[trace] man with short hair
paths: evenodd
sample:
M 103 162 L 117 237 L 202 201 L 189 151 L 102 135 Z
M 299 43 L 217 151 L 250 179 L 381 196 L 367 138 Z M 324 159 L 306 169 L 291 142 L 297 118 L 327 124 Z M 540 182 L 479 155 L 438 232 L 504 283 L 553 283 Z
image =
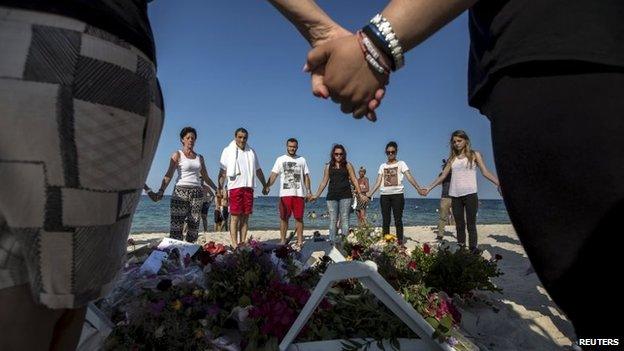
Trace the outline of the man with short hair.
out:
M 218 190 L 225 196 L 229 198 L 229 211 L 231 216 L 230 231 L 233 248 L 246 241 L 248 226 L 248 220 L 253 210 L 253 194 L 256 175 L 265 189 L 266 182 L 255 151 L 247 144 L 248 136 L 248 131 L 244 128 L 238 128 L 234 134 L 235 138 L 223 151 L 220 160 L 220 170 L 218 180 Z M 228 191 L 223 190 L 224 185 L 226 178 Z
M 297 243 L 296 245 L 299 249 L 303 244 L 303 230 L 304 226 L 303 222 L 305 199 L 310 197 L 312 193 L 308 167 L 305 158 L 296 154 L 298 149 L 298 141 L 294 138 L 289 138 L 286 144 L 287 153 L 277 158 L 273 167 L 268 181 L 263 193 L 268 194 L 270 186 L 274 183 L 278 175 L 280 175 L 279 209 L 280 215 L 280 236 L 282 245 L 286 243 L 286 233 L 288 229 L 289 219 L 292 214 L 295 219 L 296 225 Z

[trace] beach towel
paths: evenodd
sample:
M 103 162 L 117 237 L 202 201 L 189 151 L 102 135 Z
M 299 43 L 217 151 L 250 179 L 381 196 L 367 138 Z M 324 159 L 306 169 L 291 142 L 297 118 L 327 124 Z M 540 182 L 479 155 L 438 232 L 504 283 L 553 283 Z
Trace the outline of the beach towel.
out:
M 236 144 L 236 142 L 234 139 L 226 148 L 225 158 L 226 158 L 224 163 L 226 167 L 226 175 L 232 180 L 236 178 L 240 173 L 240 168 L 238 165 L 238 160 L 240 156 L 245 158 L 244 162 L 247 162 L 248 168 L 250 170 L 255 170 L 255 155 L 251 150 L 249 144 L 246 144 L 245 148 L 242 153 L 240 149 Z

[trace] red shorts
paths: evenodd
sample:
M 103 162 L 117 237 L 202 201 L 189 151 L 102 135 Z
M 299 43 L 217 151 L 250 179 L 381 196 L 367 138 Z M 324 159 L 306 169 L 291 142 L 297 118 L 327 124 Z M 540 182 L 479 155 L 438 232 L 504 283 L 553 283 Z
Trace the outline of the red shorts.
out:
M 248 215 L 252 213 L 253 209 L 253 188 L 249 187 L 242 187 L 229 190 L 229 208 L 230 214 L 235 215 Z
M 295 219 L 299 221 L 303 219 L 305 203 L 303 197 L 291 196 L 286 196 L 284 197 L 280 197 L 279 207 L 280 217 L 283 220 L 288 220 L 292 214 Z

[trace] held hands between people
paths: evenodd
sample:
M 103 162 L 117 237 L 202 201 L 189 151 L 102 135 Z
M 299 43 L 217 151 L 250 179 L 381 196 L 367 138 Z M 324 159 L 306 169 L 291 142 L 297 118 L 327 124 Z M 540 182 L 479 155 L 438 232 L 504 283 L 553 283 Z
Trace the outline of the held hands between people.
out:
M 262 194 L 266 196 L 267 195 L 269 194 L 270 188 L 268 186 L 264 186 L 262 192 Z
M 427 196 L 430 190 L 431 189 L 425 188 L 420 188 L 422 189 L 418 189 L 417 191 L 420 195 L 424 197 Z
M 155 202 L 159 201 L 158 194 L 150 190 L 147 194 L 150 199 Z
M 385 93 L 384 87 L 388 82 L 388 77 L 373 71 L 364 58 L 356 35 L 352 34 L 331 40 L 315 47 L 309 52 L 304 70 L 312 73 L 313 95 L 325 97 L 331 97 L 332 101 L 341 105 L 341 112 L 346 113 L 353 113 L 354 118 L 360 118 L 366 115 L 369 120 L 375 121 L 377 117 L 374 110 L 378 107 Z
M 366 204 L 367 203 L 370 201 L 369 197 L 365 194 L 361 193 L 357 195 L 359 199 L 360 202 L 361 200 L 361 202 Z

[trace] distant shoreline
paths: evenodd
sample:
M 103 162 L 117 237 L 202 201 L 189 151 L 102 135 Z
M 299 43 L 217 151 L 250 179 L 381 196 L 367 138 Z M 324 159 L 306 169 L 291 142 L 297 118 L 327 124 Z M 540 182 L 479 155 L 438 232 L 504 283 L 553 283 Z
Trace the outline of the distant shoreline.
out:
M 439 200 L 442 198 L 430 197 L 405 197 L 405 199 L 414 200 Z M 502 198 L 495 199 L 487 198 L 479 198 L 479 201 L 485 200 L 486 201 L 502 201 Z M 279 196 L 259 196 L 257 197 L 268 198 L 279 198 Z M 378 199 L 379 195 L 380 194 L 375 194 L 373 199 Z M 325 199 L 325 197 L 319 197 L 317 201 L 321 200 Z M 147 197 L 149 195 L 145 194 L 141 194 L 141 196 Z M 171 196 L 171 194 L 166 194 L 163 196 Z
M 405 226 L 403 231 L 411 233 L 431 231 L 437 228 L 437 223 L 435 224 L 427 225 Z M 262 236 L 269 235 L 279 235 L 279 228 L 253 228 L 253 227 L 248 230 L 250 235 L 261 233 Z M 505 230 L 511 230 L 513 233 L 513 226 L 509 223 L 495 223 L 479 224 L 478 222 L 477 229 L 495 228 L 505 227 Z M 164 231 L 144 231 L 140 232 L 131 232 L 129 236 L 141 236 L 146 235 L 152 237 L 163 236 L 168 236 L 169 233 Z M 314 231 L 320 231 L 322 235 L 327 235 L 328 228 L 306 228 L 304 230 L 304 235 L 312 235 Z M 228 235 L 226 239 L 229 240 L 229 232 L 224 231 L 216 232 L 210 230 L 204 233 L 201 229 L 199 234 L 208 236 L 213 235 Z M 446 225 L 446 232 L 450 233 L 455 231 L 455 225 Z M 289 232 L 294 230 L 294 220 L 291 219 L 289 228 Z M 395 228 L 392 224 L 389 230 L 393 233 L 395 232 Z M 375 225 L 376 228 L 382 226 L 378 225 Z M 306 222 L 304 219 L 304 226 Z
M 328 226 L 320 226 L 317 224 L 310 224 L 311 219 L 305 218 L 304 219 L 304 225 L 305 231 L 319 231 L 326 234 L 324 231 L 328 231 Z M 279 231 L 279 223 L 277 223 L 276 227 L 253 227 L 253 216 L 250 219 L 250 232 L 257 231 Z M 158 233 L 169 233 L 162 230 L 158 230 L 156 231 L 131 231 L 131 235 L 151 234 Z M 413 228 L 437 228 L 437 223 L 426 224 L 428 225 L 405 226 L 404 229 Z M 500 223 L 477 223 L 477 226 L 496 226 L 498 225 L 511 226 L 511 223 L 507 222 Z M 294 219 L 289 220 L 289 231 L 293 231 L 295 223 Z M 351 217 L 351 226 L 352 228 L 356 226 L 356 220 Z M 395 228 L 393 222 L 391 224 L 391 231 L 394 232 Z M 455 226 L 448 225 L 447 231 L 451 226 L 454 232 Z M 211 221 L 209 228 L 211 230 L 214 223 Z M 210 230 L 206 234 L 215 233 L 214 231 Z M 201 229 L 201 222 L 200 225 L 200 232 L 204 232 Z M 375 227 L 381 227 L 381 225 L 375 225 Z M 208 220 L 211 220 L 210 216 Z

